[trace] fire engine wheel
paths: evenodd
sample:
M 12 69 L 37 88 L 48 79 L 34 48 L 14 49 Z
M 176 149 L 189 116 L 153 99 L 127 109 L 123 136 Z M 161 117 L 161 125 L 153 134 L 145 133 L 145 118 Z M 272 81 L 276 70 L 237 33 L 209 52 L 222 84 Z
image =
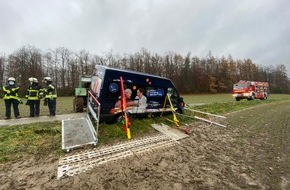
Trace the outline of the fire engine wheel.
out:
M 265 93 L 264 95 L 264 100 L 268 99 L 267 98 L 267 95 Z
M 255 99 L 255 95 L 253 94 L 248 98 L 246 99 L 249 100 L 254 100 Z
M 75 112 L 83 112 L 84 102 L 84 101 L 83 97 L 75 97 L 74 102 L 74 108 Z
M 251 100 L 254 100 L 255 99 L 255 95 L 253 94 L 252 93 Z

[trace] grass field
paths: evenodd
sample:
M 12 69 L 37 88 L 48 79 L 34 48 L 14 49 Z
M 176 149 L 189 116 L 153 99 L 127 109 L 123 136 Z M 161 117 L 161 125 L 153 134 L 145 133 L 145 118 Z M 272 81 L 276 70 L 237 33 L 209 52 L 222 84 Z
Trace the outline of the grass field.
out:
M 209 103 L 213 103 L 236 102 L 232 95 L 233 94 L 214 94 L 210 95 L 206 94 L 201 94 L 203 95 L 181 95 L 184 99 L 184 101 L 188 104 L 201 104 L 205 103 L 205 104 Z M 284 94 L 270 94 L 268 100 L 278 100 L 289 99 L 290 97 L 290 95 Z M 240 100 L 243 101 L 248 101 L 246 100 Z
M 73 97 L 58 97 L 57 100 L 56 110 L 56 114 L 66 114 L 73 113 Z M 27 100 L 23 98 L 22 97 L 23 104 L 20 104 L 19 107 L 20 115 L 23 117 L 28 117 L 29 115 L 29 106 L 25 105 L 25 104 Z M 43 116 L 49 115 L 48 107 L 43 105 L 43 100 L 41 100 L 40 107 L 40 115 Z M 5 117 L 5 106 L 3 98 L 1 101 L 0 99 L 0 119 L 4 119 Z M 13 108 L 11 108 L 11 117 L 14 118 Z
M 61 122 L 51 122 L 49 123 L 37 123 L 28 125 L 24 125 L 0 128 L 0 163 L 4 163 L 8 161 L 15 160 L 26 156 L 32 154 L 43 156 L 53 153 L 62 154 L 61 149 Z M 269 99 L 264 101 L 259 100 L 251 101 L 244 100 L 237 102 L 234 100 L 230 94 L 220 94 L 216 95 L 183 95 L 186 103 L 191 104 L 197 104 L 206 103 L 203 105 L 194 105 L 189 108 L 217 114 L 224 114 L 235 111 L 254 106 L 258 106 L 263 104 L 267 104 L 279 101 L 290 100 L 290 95 L 271 95 Z M 104 124 L 100 124 L 98 137 L 100 145 L 104 144 L 113 143 L 117 141 L 125 141 L 126 137 L 121 123 L 111 124 L 112 125 Z M 157 132 L 149 125 L 153 123 L 164 123 L 173 126 L 174 124 L 162 118 L 157 117 L 155 118 L 151 118 L 139 120 L 140 119 L 131 119 L 132 126 L 131 128 L 132 138 L 135 138 Z M 57 99 L 57 114 L 63 114 L 72 113 L 72 105 L 73 97 L 61 97 Z M 19 106 L 22 117 L 27 117 L 29 113 L 29 107 L 24 105 Z M 192 119 L 188 119 L 187 117 L 177 116 L 181 124 L 189 123 L 195 121 Z M 48 108 L 41 105 L 41 115 L 47 115 Z M 2 100 L 0 104 L 1 112 L 1 118 L 4 118 L 4 104 Z M 172 119 L 172 115 L 167 117 Z M 187 112 L 187 114 L 193 114 L 188 112 Z
M 187 95 L 188 100 L 192 99 L 198 103 L 189 102 L 190 108 L 224 115 L 228 118 L 221 121 L 226 127 L 219 127 L 190 119 L 181 115 L 177 116 L 181 124 L 187 124 L 192 133 L 186 138 L 179 141 L 178 145 L 141 154 L 135 154 L 131 157 L 101 165 L 73 177 L 66 176 L 56 181 L 56 169 L 59 163 L 59 157 L 64 155 L 68 156 L 78 153 L 85 153 L 92 152 L 92 147 L 88 146 L 83 149 L 74 150 L 68 154 L 61 151 L 61 122 L 38 123 L 0 128 L 0 189 L 289 189 L 289 181 L 290 105 L 290 95 L 272 95 L 269 100 L 241 101 L 227 100 L 224 95 L 195 95 L 192 97 Z M 94 151 L 99 150 L 104 145 L 116 145 L 116 141 L 126 141 L 126 136 L 121 123 L 111 125 L 101 124 L 98 133 L 99 143 Z M 132 119 L 132 139 L 157 132 L 149 126 L 153 123 L 164 123 L 173 126 L 174 124 L 160 117 L 141 119 Z M 65 113 L 60 105 L 65 102 L 69 105 L 72 98 L 64 98 L 64 102 L 59 102 L 59 113 Z M 90 164 L 92 160 L 88 159 L 83 163 Z M 208 100 L 207 104 L 200 104 Z
M 190 105 L 193 104 L 198 104 L 219 103 L 230 103 L 228 102 L 234 103 L 236 102 L 234 98 L 233 99 L 232 94 L 214 94 L 210 95 L 206 94 L 201 94 L 203 95 L 181 95 L 184 99 L 185 102 Z M 56 114 L 64 114 L 73 113 L 73 97 L 60 97 L 57 99 Z M 270 95 L 269 99 L 264 103 L 268 103 L 272 101 L 276 101 L 281 100 L 290 99 L 290 95 L 282 94 L 270 94 Z M 19 105 L 20 115 L 23 117 L 28 117 L 29 115 L 29 106 L 25 105 L 26 100 L 22 99 L 24 103 Z M 5 110 L 4 99 L 0 100 L 0 119 L 6 118 L 5 117 Z M 43 100 L 41 100 L 40 111 L 40 115 L 44 116 L 49 114 L 47 106 L 43 106 Z M 249 101 L 250 106 L 253 102 L 257 102 L 260 100 L 257 100 L 253 101 Z M 241 100 L 242 104 L 243 104 L 248 101 L 246 100 Z M 13 110 L 12 108 L 12 115 L 11 113 L 12 118 L 14 117 Z
M 290 95 L 272 95 L 268 100 L 236 101 L 228 94 L 221 94 L 217 95 L 183 95 L 189 108 L 228 116 L 223 121 L 227 128 L 213 126 L 181 115 L 177 115 L 181 126 L 188 125 L 192 131 L 188 138 L 181 140 L 179 145 L 159 152 L 153 152 L 146 155 L 139 156 L 102 166 L 76 176 L 56 180 L 56 168 L 60 157 L 68 153 L 61 151 L 61 122 L 35 123 L 31 124 L 6 127 L 0 127 L 0 188 L 9 189 L 92 189 L 91 187 L 99 189 L 129 189 L 139 189 L 143 187 L 147 189 L 183 189 L 289 189 L 289 154 Z M 126 135 L 120 122 L 110 125 L 102 123 L 99 127 L 98 139 L 99 143 L 96 147 L 100 148 L 104 145 L 114 145 L 118 142 L 126 142 Z M 159 117 L 142 119 L 131 118 L 131 128 L 132 140 L 158 132 L 149 125 L 153 123 L 164 123 L 170 126 L 175 126 L 172 122 Z M 57 109 L 57 114 L 72 113 L 72 97 L 58 98 Z M 186 116 L 202 116 L 199 114 L 195 114 L 185 110 Z M 24 113 L 28 111 L 28 107 L 21 105 L 20 110 Z M 42 112 L 44 115 L 48 108 L 42 106 Z M 85 151 L 90 151 L 93 147 L 84 147 Z M 73 150 L 72 154 L 77 153 L 81 149 Z M 167 117 L 172 120 L 172 115 Z

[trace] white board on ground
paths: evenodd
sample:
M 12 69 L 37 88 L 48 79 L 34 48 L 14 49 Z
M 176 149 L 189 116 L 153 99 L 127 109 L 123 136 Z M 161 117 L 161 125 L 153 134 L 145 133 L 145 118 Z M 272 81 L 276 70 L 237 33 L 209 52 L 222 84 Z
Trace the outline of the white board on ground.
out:
M 189 136 L 183 132 L 180 131 L 162 123 L 160 124 L 151 124 L 151 126 L 160 132 L 170 137 L 171 139 L 176 141 L 181 139 L 186 138 Z

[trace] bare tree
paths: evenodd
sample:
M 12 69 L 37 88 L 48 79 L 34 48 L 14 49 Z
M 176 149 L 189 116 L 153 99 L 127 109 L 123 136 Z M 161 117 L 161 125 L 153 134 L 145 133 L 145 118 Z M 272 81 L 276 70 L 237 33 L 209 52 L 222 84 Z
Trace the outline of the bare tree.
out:
M 168 52 L 162 55 L 153 54 L 144 48 L 137 52 L 128 54 L 119 55 L 111 51 L 98 55 L 82 50 L 78 52 L 74 52 L 66 48 L 61 47 L 43 52 L 39 49 L 33 46 L 27 45 L 6 56 L 0 55 L 0 82 L 3 84 L 9 76 L 14 76 L 21 87 L 21 94 L 24 94 L 27 86 L 29 77 L 35 77 L 39 79 L 45 76 L 51 76 L 55 82 L 59 95 L 72 95 L 75 88 L 78 84 L 80 74 L 93 74 L 95 71 L 95 65 L 106 65 L 112 67 L 126 69 L 153 74 L 170 78 L 174 82 L 181 93 L 208 93 L 231 92 L 233 84 L 240 80 L 248 80 L 265 81 L 270 83 L 272 92 L 286 93 L 290 91 L 290 83 L 285 65 L 281 64 L 276 66 L 263 66 L 255 64 L 251 59 L 238 60 L 234 60 L 232 56 L 224 57 L 214 57 L 210 51 L 205 58 L 200 58 L 196 56 L 191 57 L 191 52 L 185 56 L 172 52 Z
M 2 85 L 1 88 L 4 84 L 5 86 L 6 80 L 5 73 L 5 69 L 7 65 L 7 59 L 5 55 L 1 55 L 0 58 L 0 84 Z

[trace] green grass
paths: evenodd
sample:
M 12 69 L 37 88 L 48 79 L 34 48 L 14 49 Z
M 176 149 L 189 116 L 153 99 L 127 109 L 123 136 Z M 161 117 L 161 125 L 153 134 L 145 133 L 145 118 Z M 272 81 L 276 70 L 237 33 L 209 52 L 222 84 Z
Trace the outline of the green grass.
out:
M 56 110 L 56 114 L 60 115 L 61 114 L 66 114 L 73 113 L 73 97 L 58 97 L 57 100 Z M 21 116 L 24 117 L 29 117 L 30 108 L 26 105 L 25 104 L 27 100 L 23 98 L 22 97 L 23 104 L 20 104 L 19 107 L 19 111 Z M 40 105 L 40 114 L 41 116 L 45 116 L 49 114 L 48 107 L 43 105 L 43 100 L 42 98 Z M 2 98 L 0 101 L 0 109 L 3 111 L 0 111 L 0 119 L 6 118 L 5 117 L 5 106 L 4 101 Z M 11 109 L 11 117 L 14 118 L 14 114 L 12 106 Z
M 184 99 L 184 101 L 188 104 L 202 104 L 222 102 L 236 102 L 232 95 L 233 94 L 214 94 L 210 95 L 206 94 L 201 94 L 203 95 L 181 95 Z M 277 100 L 290 99 L 290 95 L 286 94 L 270 94 L 268 100 Z M 241 100 L 241 102 L 248 101 L 246 100 Z M 257 101 L 259 100 L 254 100 Z
M 47 123 L 36 123 L 27 125 L 23 125 L 6 127 L 0 127 L 0 163 L 4 163 L 33 155 L 37 158 L 42 158 L 49 154 L 65 154 L 61 150 L 61 122 L 49 122 Z M 218 114 L 224 114 L 250 107 L 277 102 L 278 101 L 290 100 L 290 95 L 273 95 L 267 100 L 262 101 L 260 100 L 247 101 L 247 100 L 236 101 L 228 94 L 220 94 L 218 95 L 188 95 L 184 96 L 187 103 L 209 103 L 209 104 L 189 106 L 193 109 Z M 112 124 L 110 125 L 103 123 L 99 125 L 99 131 L 98 136 L 99 144 L 97 145 L 111 144 L 122 141 L 126 141 L 127 139 L 125 132 L 121 123 Z M 163 118 L 156 117 L 154 118 L 139 119 L 131 118 L 131 135 L 133 139 L 152 134 L 157 132 L 151 127 L 151 123 L 164 123 L 170 126 L 174 126 L 175 124 Z M 57 107 L 57 114 L 72 113 L 72 103 L 73 97 L 64 97 L 58 98 Z M 188 118 L 177 115 L 178 119 L 182 125 L 195 120 Z M 164 116 L 172 120 L 172 115 Z M 42 111 L 47 111 L 42 106 Z M 191 102 L 188 100 L 195 100 L 195 102 Z M 186 114 L 192 114 L 187 111 Z M 204 102 L 209 99 L 211 101 Z M 28 107 L 26 107 L 26 111 L 28 111 Z M 21 105 L 22 106 L 21 110 L 25 106 Z
M 232 94 L 214 94 L 212 95 L 205 94 L 201 95 L 181 95 L 184 99 L 184 101 L 188 104 L 196 104 L 221 103 L 232 102 L 236 102 L 234 98 L 233 99 Z M 57 99 L 56 114 L 59 114 L 57 115 L 64 114 L 73 113 L 73 97 L 60 97 Z M 281 100 L 290 99 L 290 95 L 282 94 L 270 94 L 270 95 L 269 99 L 265 102 L 275 100 Z M 29 106 L 25 105 L 26 100 L 22 99 L 24 103 L 24 104 L 19 105 L 20 115 L 23 117 L 28 117 L 29 115 Z M 49 114 L 47 106 L 43 106 L 43 100 L 41 100 L 40 111 L 40 115 L 44 116 Z M 4 99 L 0 100 L 0 109 L 3 111 L 0 111 L 0 119 L 3 119 L 5 116 L 5 110 Z M 247 100 L 242 100 L 239 102 L 247 102 Z M 12 119 L 13 117 L 13 107 L 12 109 Z M 256 100 L 254 101 L 249 101 L 252 102 L 258 101 L 260 100 Z
M 65 152 L 61 151 L 61 122 L 47 122 L 45 123 L 37 123 L 26 125 L 13 126 L 9 127 L 4 127 L 0 128 L 0 164 L 3 164 L 7 162 L 16 160 L 27 157 L 33 155 L 38 159 L 44 158 L 46 156 L 50 154 L 54 154 L 59 155 L 65 154 Z M 119 122 L 119 123 L 109 125 L 104 123 L 100 124 L 99 128 L 98 137 L 98 146 L 108 144 L 113 144 L 119 142 L 123 142 L 127 140 L 126 134 L 123 128 L 123 124 Z M 154 118 L 138 119 L 132 118 L 131 121 L 132 122 L 131 131 L 132 139 L 141 137 L 156 133 L 157 131 L 149 126 L 153 123 L 160 123 L 162 122 L 172 125 L 162 118 Z
M 99 129 L 98 136 L 100 145 L 101 144 L 109 144 L 122 141 L 126 141 L 127 137 L 125 131 L 121 122 L 119 122 L 115 124 L 103 124 L 105 123 L 100 124 Z M 130 128 L 132 139 L 137 138 L 155 133 L 156 133 L 155 128 L 154 130 L 151 126 L 152 123 L 160 123 L 165 121 L 163 120 L 165 119 L 157 117 L 159 118 L 149 118 L 141 119 L 131 118 L 130 120 L 132 124 Z
M 0 128 L 0 163 L 3 163 L 7 161 L 11 161 L 19 159 L 25 157 L 29 155 L 34 155 L 38 158 L 42 158 L 53 152 L 57 153 L 60 152 L 61 133 L 60 122 L 50 122 L 48 123 L 36 123 L 29 125 L 25 125 L 8 127 L 4 127 Z
M 196 102 L 194 103 L 189 104 L 188 108 L 195 110 L 206 112 L 214 114 L 223 115 L 232 112 L 255 106 L 260 106 L 266 104 L 268 104 L 281 101 L 290 100 L 290 95 L 281 95 L 283 94 L 271 95 L 270 99 L 264 100 L 257 100 L 259 99 L 249 101 L 247 100 L 235 101 L 232 97 L 232 100 L 224 101 L 228 95 L 229 94 L 221 94 L 217 95 L 205 95 L 191 96 L 186 96 L 187 100 L 191 100 L 195 98 Z M 185 114 L 192 115 L 201 116 L 206 118 L 207 116 L 203 114 L 201 114 L 187 110 L 185 110 Z M 207 97 L 209 98 L 207 98 L 209 102 L 205 102 L 206 98 Z
M 201 105 L 189 106 L 190 108 L 201 111 L 216 114 L 225 114 L 231 112 L 241 110 L 250 107 L 257 106 L 265 104 L 270 104 L 268 103 L 276 102 L 276 100 L 258 101 L 258 100 L 256 101 L 252 101 L 234 102 L 226 102 L 218 103 L 218 102 L 207 104 Z

